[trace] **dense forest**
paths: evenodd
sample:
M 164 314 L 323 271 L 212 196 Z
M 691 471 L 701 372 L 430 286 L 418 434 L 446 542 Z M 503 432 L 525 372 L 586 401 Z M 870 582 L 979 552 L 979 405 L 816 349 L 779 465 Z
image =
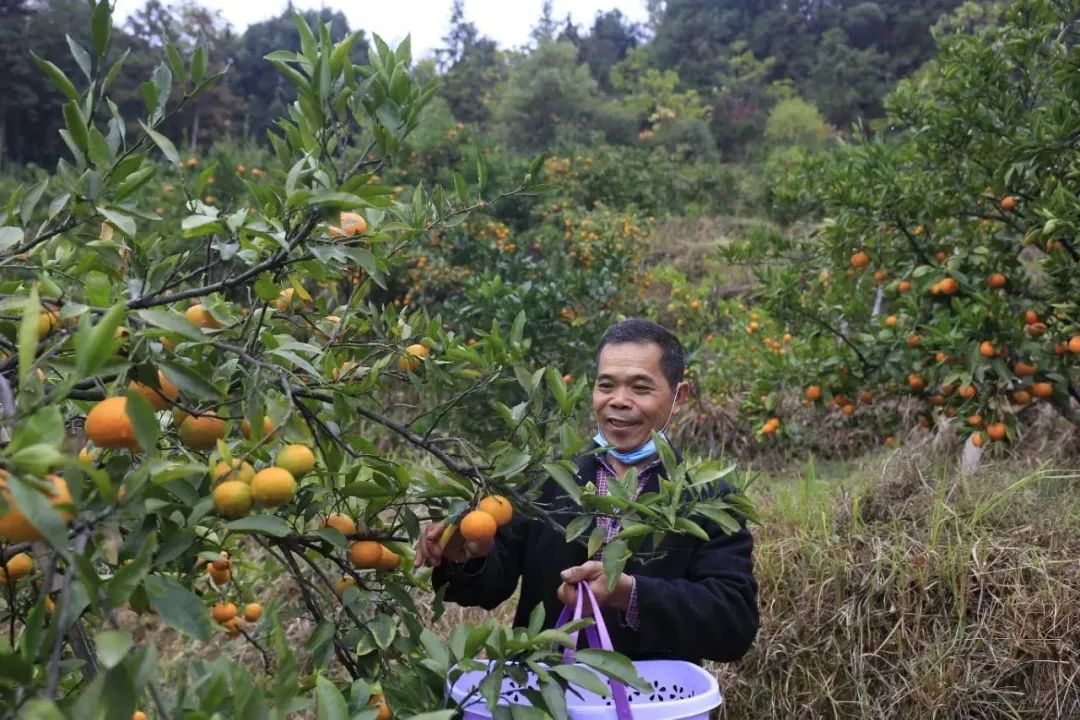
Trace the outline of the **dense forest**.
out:
M 533 151 L 552 147 L 555 143 L 587 140 L 596 131 L 610 144 L 656 143 L 691 146 L 694 153 L 737 161 L 746 158 L 767 135 L 770 112 L 778 116 L 773 133 L 795 134 L 812 143 L 825 120 L 831 133 L 848 133 L 856 121 L 872 121 L 883 116 L 882 100 L 899 79 L 917 70 L 935 51 L 930 29 L 936 24 L 980 17 L 989 3 L 931 0 L 894 3 L 834 0 L 675 0 L 650 3 L 650 21 L 644 26 L 630 22 L 618 9 L 597 14 L 590 26 L 554 17 L 549 2 L 535 24 L 531 44 L 522 50 L 507 50 L 479 32 L 456 0 L 442 47 L 415 64 L 417 73 L 439 78 L 439 93 L 459 122 L 478 123 L 514 150 Z M 194 150 L 226 136 L 265 142 L 269 119 L 279 116 L 296 96 L 291 86 L 264 57 L 280 48 L 299 49 L 289 8 L 279 17 L 236 31 L 219 15 L 189 0 L 170 5 L 151 0 L 115 31 L 114 54 L 126 56 L 111 91 L 122 114 L 143 107 L 141 83 L 167 40 L 185 55 L 201 47 L 208 67 L 225 77 L 169 121 Z M 0 160 L 50 166 L 64 149 L 59 130 L 61 96 L 35 64 L 34 56 L 51 59 L 70 76 L 88 74 L 91 59 L 75 60 L 64 36 L 78 37 L 90 21 L 88 6 L 80 0 L 1 0 L 0 5 L 0 59 L 6 71 L 5 91 L 0 99 Z M 335 38 L 354 30 L 340 11 L 323 10 L 318 18 L 330 22 Z M 365 33 L 352 49 L 356 60 L 366 57 L 369 36 Z

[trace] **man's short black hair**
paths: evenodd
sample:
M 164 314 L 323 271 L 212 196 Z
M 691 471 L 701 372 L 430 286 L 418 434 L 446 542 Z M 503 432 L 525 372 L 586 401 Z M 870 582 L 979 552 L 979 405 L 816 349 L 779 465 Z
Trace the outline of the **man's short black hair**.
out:
M 597 349 L 596 360 L 598 365 L 600 354 L 606 345 L 623 343 L 656 344 L 661 348 L 661 369 L 673 391 L 684 377 L 685 363 L 684 349 L 678 338 L 671 332 L 662 326 L 648 319 L 637 317 L 632 317 L 615 324 L 606 331 L 601 340 Z

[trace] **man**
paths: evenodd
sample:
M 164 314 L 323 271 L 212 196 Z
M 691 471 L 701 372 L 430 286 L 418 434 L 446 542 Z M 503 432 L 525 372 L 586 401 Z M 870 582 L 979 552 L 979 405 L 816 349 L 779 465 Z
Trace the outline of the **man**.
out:
M 707 522 L 708 541 L 670 532 L 658 548 L 644 547 L 662 555 L 646 564 L 632 557 L 610 594 L 599 555 L 588 559 L 584 543 L 566 543 L 564 535 L 543 520 L 515 516 L 487 547 L 466 548 L 457 533 L 443 549 L 438 546 L 444 523 L 428 525 L 418 545 L 416 563 L 433 565 L 433 585 L 446 588 L 446 599 L 459 604 L 493 609 L 512 595 L 520 577 L 522 584 L 514 625 L 525 626 L 537 602 L 545 605 L 545 627 L 553 627 L 563 604 L 575 604 L 577 582 L 588 581 L 598 600 L 616 650 L 634 659 L 665 659 L 733 661 L 750 648 L 758 628 L 757 585 L 752 573 L 752 537 L 746 526 L 731 536 Z M 578 484 L 593 483 L 603 495 L 613 478 L 622 478 L 629 467 L 637 467 L 639 480 L 636 495 L 656 491 L 663 471 L 650 433 L 665 430 L 676 408 L 686 401 L 690 386 L 684 380 L 684 351 L 678 339 L 666 329 L 650 321 L 634 317 L 608 329 L 597 351 L 597 376 L 593 391 L 593 410 L 599 427 L 592 448 L 615 446 L 604 454 L 587 454 L 578 459 Z M 547 484 L 540 500 L 563 528 L 583 511 L 553 482 Z M 598 517 L 593 521 L 604 527 L 609 540 L 618 530 L 610 517 Z

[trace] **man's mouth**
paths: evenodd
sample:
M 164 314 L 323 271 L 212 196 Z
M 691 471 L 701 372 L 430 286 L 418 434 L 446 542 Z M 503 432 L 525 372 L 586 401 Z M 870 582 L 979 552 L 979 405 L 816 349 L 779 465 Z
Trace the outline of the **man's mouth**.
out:
M 632 427 L 639 423 L 631 421 L 626 420 L 622 420 L 614 418 L 608 418 L 607 422 L 614 428 L 619 429 L 623 429 L 627 428 Z

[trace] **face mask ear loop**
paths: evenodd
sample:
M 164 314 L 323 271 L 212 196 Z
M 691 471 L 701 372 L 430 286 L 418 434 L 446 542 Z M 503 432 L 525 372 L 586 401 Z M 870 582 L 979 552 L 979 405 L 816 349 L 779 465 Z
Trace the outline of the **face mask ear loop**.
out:
M 665 432 L 672 419 L 675 405 L 678 395 L 678 387 L 677 385 L 675 394 L 674 394 L 671 406 L 669 410 L 669 416 L 662 429 L 657 434 L 663 435 Z

